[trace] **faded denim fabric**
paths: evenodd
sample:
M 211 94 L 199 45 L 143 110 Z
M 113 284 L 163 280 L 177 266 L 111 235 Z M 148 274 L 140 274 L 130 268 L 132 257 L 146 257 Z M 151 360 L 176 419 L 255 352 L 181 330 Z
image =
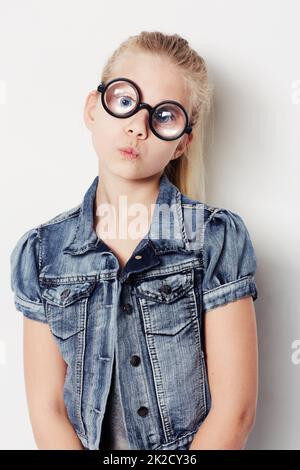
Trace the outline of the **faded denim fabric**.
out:
M 149 232 L 138 244 L 127 264 L 121 269 L 117 258 L 93 228 L 93 211 L 98 180 L 98 175 L 88 189 L 81 204 L 26 232 L 18 241 L 11 254 L 11 282 L 16 308 L 28 318 L 48 324 L 67 365 L 67 371 L 64 388 L 64 399 L 69 418 L 84 447 L 91 450 L 99 448 L 103 418 L 112 376 L 112 365 L 115 358 L 124 421 L 129 443 L 131 449 L 162 450 L 188 449 L 193 437 L 209 413 L 211 401 L 204 350 L 203 317 L 209 310 L 246 296 L 258 297 L 254 275 L 256 270 L 256 258 L 247 228 L 239 215 L 223 208 L 215 208 L 187 197 L 163 174 L 160 180 L 160 188 Z M 168 215 L 159 213 L 161 206 L 175 209 Z M 165 228 L 171 229 L 164 238 Z

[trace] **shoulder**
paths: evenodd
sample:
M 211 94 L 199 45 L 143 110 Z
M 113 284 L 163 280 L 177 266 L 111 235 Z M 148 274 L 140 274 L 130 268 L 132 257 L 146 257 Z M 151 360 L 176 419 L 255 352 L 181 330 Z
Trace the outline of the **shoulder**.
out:
M 203 258 L 203 277 L 201 286 L 203 295 L 203 311 L 207 311 L 237 299 L 248 296 L 252 296 L 254 301 L 258 298 L 258 293 L 255 279 L 255 275 L 257 268 L 257 260 L 252 241 L 247 227 L 242 216 L 235 212 L 226 208 L 211 206 L 200 201 L 184 198 L 183 208 L 185 213 L 198 206 L 198 210 L 196 213 L 200 214 L 203 230 L 202 246 Z
M 189 198 L 185 195 L 182 194 L 181 199 L 181 203 L 184 215 L 190 212 L 195 211 L 202 220 L 205 229 L 210 230 L 212 226 L 221 228 L 230 227 L 242 229 L 246 229 L 245 223 L 241 215 L 227 208 L 223 207 L 214 206 L 203 202 L 199 200 Z
M 36 226 L 31 228 L 22 234 L 17 240 L 11 252 L 10 258 L 12 263 L 18 263 L 21 258 L 28 263 L 34 256 L 36 264 L 40 267 L 41 255 L 41 246 L 43 243 L 43 238 L 44 232 L 51 232 L 53 237 L 56 234 L 59 238 L 60 232 L 58 229 L 59 224 L 64 231 L 64 225 L 76 220 L 79 215 L 81 204 L 80 204 L 70 209 L 62 212 L 45 221 Z
M 37 228 L 41 228 L 64 222 L 71 218 L 77 218 L 80 212 L 81 204 L 78 205 L 68 210 L 64 211 L 60 213 L 48 220 L 40 224 Z

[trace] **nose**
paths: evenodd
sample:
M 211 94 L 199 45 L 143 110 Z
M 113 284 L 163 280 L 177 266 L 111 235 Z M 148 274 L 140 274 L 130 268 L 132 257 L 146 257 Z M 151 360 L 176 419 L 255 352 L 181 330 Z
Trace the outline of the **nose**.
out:
M 149 128 L 149 113 L 147 109 L 142 109 L 138 111 L 138 112 L 126 119 L 125 130 L 128 133 L 135 134 L 141 137 L 145 138 L 148 136 Z

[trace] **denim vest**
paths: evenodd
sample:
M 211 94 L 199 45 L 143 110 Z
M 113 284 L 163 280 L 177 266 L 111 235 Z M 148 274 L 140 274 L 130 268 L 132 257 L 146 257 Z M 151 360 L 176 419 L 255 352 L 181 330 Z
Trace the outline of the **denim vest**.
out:
M 98 180 L 98 175 L 88 189 L 81 204 L 26 232 L 18 241 L 11 254 L 11 283 L 16 308 L 28 318 L 48 324 L 67 365 L 63 396 L 70 421 L 84 447 L 91 450 L 99 448 L 102 423 L 112 376 L 112 365 L 115 358 L 123 416 L 130 449 L 163 450 L 187 449 L 211 408 L 211 399 L 206 366 L 203 330 L 203 316 L 211 309 L 246 296 L 258 297 L 254 275 L 256 270 L 256 258 L 247 228 L 239 215 L 226 209 L 213 207 L 187 197 L 163 173 L 160 180 L 159 191 L 149 232 L 138 244 L 125 266 L 121 269 L 117 258 L 106 244 L 97 235 L 93 227 L 93 211 Z M 161 207 L 174 210 L 163 213 Z

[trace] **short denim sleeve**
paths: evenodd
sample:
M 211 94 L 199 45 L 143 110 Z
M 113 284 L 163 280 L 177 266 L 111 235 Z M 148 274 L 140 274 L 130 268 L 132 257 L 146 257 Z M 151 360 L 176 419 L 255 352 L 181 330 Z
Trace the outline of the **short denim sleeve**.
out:
M 17 310 L 21 312 L 27 317 L 47 324 L 47 320 L 41 298 L 38 275 L 39 271 L 39 242 L 38 229 L 31 229 L 25 233 L 18 241 L 13 249 L 10 256 L 11 276 L 11 288 L 14 293 L 14 301 Z
M 204 272 L 202 285 L 203 311 L 207 311 L 235 300 L 252 295 L 254 302 L 258 296 L 257 288 L 254 275 L 257 267 L 257 262 L 256 257 L 249 233 L 241 216 L 225 209 L 218 209 L 211 214 L 205 226 L 203 251 L 204 267 Z

